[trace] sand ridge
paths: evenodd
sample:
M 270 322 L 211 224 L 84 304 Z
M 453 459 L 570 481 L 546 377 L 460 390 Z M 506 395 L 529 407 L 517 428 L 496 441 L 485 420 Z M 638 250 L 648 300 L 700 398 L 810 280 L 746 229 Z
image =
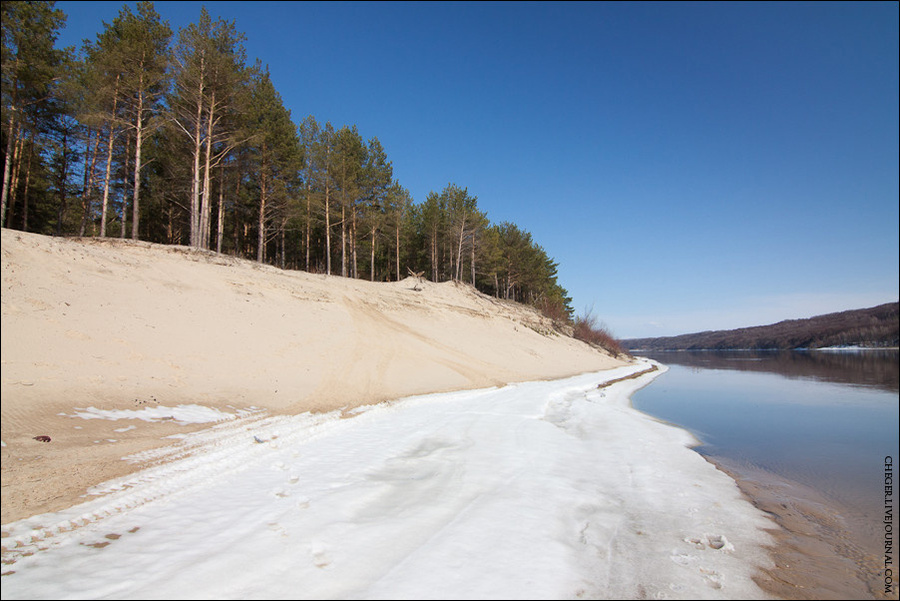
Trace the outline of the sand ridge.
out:
M 172 443 L 164 438 L 209 425 L 129 420 L 86 420 L 72 417 L 75 408 L 121 409 L 200 404 L 232 412 L 252 406 L 279 414 L 344 409 L 422 393 L 487 387 L 511 382 L 562 377 L 621 366 L 621 361 L 556 331 L 551 322 L 529 307 L 488 297 L 463 284 L 407 281 L 380 283 L 285 270 L 204 251 L 123 240 L 54 238 L 2 229 L 2 417 L 3 523 L 77 503 L 88 487 L 135 470 L 137 466 L 121 459 L 145 449 Z M 48 444 L 33 439 L 41 434 L 52 437 Z

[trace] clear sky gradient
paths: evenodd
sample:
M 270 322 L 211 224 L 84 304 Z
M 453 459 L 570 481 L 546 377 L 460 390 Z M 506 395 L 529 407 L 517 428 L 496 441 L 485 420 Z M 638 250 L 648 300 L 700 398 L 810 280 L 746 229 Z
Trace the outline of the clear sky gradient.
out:
M 898 3 L 643 3 L 430 3 L 180 2 L 154 3 L 174 31 L 196 20 L 204 3 L 213 18 L 231 19 L 246 37 L 247 59 L 268 65 L 275 85 L 297 124 L 308 114 L 336 126 L 356 124 L 364 138 L 378 137 L 393 164 L 395 177 L 419 201 L 451 182 L 467 188 L 494 224 L 509 220 L 526 229 L 559 265 L 559 282 L 570 292 L 577 314 L 589 308 L 620 338 L 655 336 L 755 325 L 896 301 L 900 295 L 898 188 Z M 69 17 L 59 45 L 82 45 L 116 17 L 123 2 L 56 2 Z

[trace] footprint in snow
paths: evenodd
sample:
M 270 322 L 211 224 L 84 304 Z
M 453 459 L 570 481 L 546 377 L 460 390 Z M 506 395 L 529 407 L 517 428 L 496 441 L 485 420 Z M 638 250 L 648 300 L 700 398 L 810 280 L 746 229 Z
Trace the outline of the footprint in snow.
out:
M 311 550 L 314 565 L 319 568 L 324 568 L 332 563 L 330 562 L 332 561 L 325 548 L 319 545 L 314 545 Z
M 677 564 L 683 566 L 687 566 L 696 561 L 697 561 L 697 557 L 692 555 L 681 553 L 673 553 L 670 557 L 671 560 Z
M 700 568 L 701 573 L 703 573 L 703 579 L 705 584 L 710 587 L 717 590 L 723 588 L 723 582 L 722 584 L 723 577 L 716 571 L 704 568 Z
M 724 535 L 705 535 L 701 538 L 691 537 L 682 540 L 699 550 L 703 550 L 707 548 L 729 552 L 734 550 L 733 546 Z

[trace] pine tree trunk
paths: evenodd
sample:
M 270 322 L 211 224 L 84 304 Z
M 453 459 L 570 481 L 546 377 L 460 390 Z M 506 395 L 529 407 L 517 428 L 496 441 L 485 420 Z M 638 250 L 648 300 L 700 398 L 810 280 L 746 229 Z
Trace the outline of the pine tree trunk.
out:
M 233 248 L 232 252 L 236 255 L 240 255 L 240 251 L 239 220 L 236 218 L 232 221 L 234 222 L 232 235 L 233 241 Z M 238 168 L 238 177 L 236 177 L 234 195 L 235 201 L 236 203 L 240 196 L 241 182 L 240 171 Z
M 347 234 L 346 229 L 346 206 L 343 201 L 341 204 L 341 274 L 343 278 L 348 276 L 346 249 L 346 238 Z
M 326 271 L 327 275 L 331 275 L 332 271 L 331 248 L 331 233 L 330 210 L 330 204 L 329 187 L 326 181 L 325 190 L 325 207 L 326 229 Z
M 309 180 L 306 187 L 307 195 L 306 217 L 305 232 L 305 269 L 308 273 L 310 270 L 310 250 L 311 228 L 311 197 Z
M 143 126 L 143 98 L 144 94 L 143 85 L 143 64 L 141 64 L 141 71 L 138 89 L 138 103 L 135 127 L 136 131 L 135 152 L 134 182 L 133 195 L 133 208 L 132 239 L 139 240 L 139 228 L 140 214 L 139 203 L 140 181 L 141 157 Z
M 22 157 L 25 135 L 24 131 L 21 127 L 17 127 L 13 137 L 17 138 L 13 153 L 13 165 L 10 184 L 7 213 L 5 218 L 6 228 L 12 225 L 15 203 L 17 198 L 18 190 L 19 174 L 21 170 Z
M 199 247 L 203 249 L 209 249 L 211 206 L 211 177 L 210 172 L 211 168 L 212 140 L 215 106 L 215 94 L 213 91 L 209 105 L 205 149 L 205 154 L 203 174 L 203 184 L 200 215 L 200 242 Z
M 100 137 L 100 132 L 98 129 L 94 134 L 90 132 L 88 144 L 90 147 L 90 137 L 93 136 L 94 141 L 92 149 L 90 153 L 90 162 L 88 166 L 88 153 L 85 154 L 85 186 L 83 194 L 83 210 L 82 221 L 80 231 L 80 236 L 85 236 L 87 223 L 90 218 L 90 214 L 94 189 L 96 163 L 99 155 Z
M 357 223 L 357 215 L 355 207 L 351 206 L 350 208 L 351 214 L 351 231 L 350 236 L 352 277 L 355 279 L 359 277 L 358 270 Z
M 116 79 L 111 117 L 109 121 L 109 132 L 107 148 L 107 162 L 104 183 L 104 191 L 102 212 L 101 219 L 101 227 L 100 238 L 106 237 L 106 223 L 108 207 L 110 180 L 113 149 L 114 131 L 114 122 L 117 110 L 118 88 L 120 77 L 118 74 Z
M 266 234 L 265 229 L 267 197 L 268 193 L 268 183 L 266 174 L 261 174 L 260 181 L 260 207 L 258 227 L 258 237 L 257 260 L 260 264 L 265 261 L 265 240 Z
M 474 288 L 476 281 L 476 273 L 475 260 L 476 256 L 475 249 L 475 239 L 473 234 L 471 249 L 471 278 L 472 278 L 471 282 Z
M 461 280 L 461 275 L 462 267 L 461 260 L 465 229 L 465 221 L 464 221 L 460 228 L 460 232 L 459 236 L 457 252 L 456 269 L 456 280 Z
M 109 193 L 111 174 L 111 169 L 113 149 L 113 139 L 114 135 L 112 122 L 110 123 L 107 147 L 107 160 L 104 181 L 104 190 L 102 206 L 100 233 L 101 238 L 106 237 L 107 214 L 109 201 Z
M 216 252 L 221 255 L 223 241 L 224 219 L 224 214 L 225 210 L 224 203 L 224 193 L 225 181 L 224 164 L 220 168 L 220 178 L 217 221 L 217 235 Z
M 86 149 L 84 155 L 83 177 L 82 182 L 83 187 L 81 196 L 82 200 L 82 217 L 79 230 L 79 237 L 84 237 L 90 206 L 89 184 L 90 180 L 91 158 L 91 141 L 93 137 L 93 128 L 88 128 L 85 143 Z
M 195 248 L 199 248 L 200 242 L 200 158 L 202 144 L 201 135 L 203 104 L 203 86 L 204 60 L 201 58 L 201 73 L 197 101 L 197 109 L 194 134 L 193 165 L 191 195 L 190 245 Z
M 59 186 L 58 194 L 59 196 L 59 203 L 57 216 L 56 235 L 61 237 L 64 230 L 62 230 L 68 208 L 68 202 L 67 187 L 65 183 L 68 179 L 68 169 L 70 156 L 68 143 L 69 139 L 69 131 L 63 128 L 62 135 L 62 161 L 60 173 L 63 184 Z
M 4 168 L 2 194 L 2 208 L 0 208 L 0 225 L 5 224 L 6 217 L 7 203 L 9 196 L 11 168 L 14 151 L 13 151 L 17 138 L 16 133 L 18 128 L 15 127 L 14 110 L 9 110 L 8 138 Z
M 126 151 L 125 161 L 122 167 L 122 179 L 123 183 L 120 232 L 120 238 L 125 240 L 126 236 L 127 206 L 127 183 L 128 179 L 127 175 L 128 167 L 130 163 L 130 152 L 131 148 L 129 135 L 125 145 Z
M 376 229 L 373 225 L 372 231 L 371 260 L 370 277 L 370 281 L 374 282 L 375 278 L 375 258 L 376 236 Z
M 34 154 L 34 146 L 33 141 L 29 146 L 29 150 L 28 159 L 26 165 L 25 180 L 23 192 L 23 231 L 28 231 L 28 209 L 29 203 L 28 203 L 30 183 L 30 178 L 32 161 Z
M 454 258 L 453 245 L 452 241 L 448 241 L 448 248 L 446 253 L 449 263 L 449 268 L 448 273 L 450 281 L 456 279 L 456 274 L 454 262 Z
M 282 218 L 280 226 L 281 253 L 281 259 L 280 264 L 283 271 L 286 267 L 286 240 L 285 236 L 286 226 L 286 218 Z
M 437 268 L 437 235 L 436 230 L 432 232 L 431 249 L 432 278 L 432 280 L 436 282 L 439 281 L 439 276 Z
M 113 140 L 114 134 L 113 129 L 113 125 L 110 121 L 107 145 L 107 153 L 106 166 L 104 180 L 104 189 L 102 205 L 100 232 L 99 237 L 103 238 L 106 237 L 107 214 L 109 199 L 109 192 L 111 173 L 112 156 L 113 152 Z

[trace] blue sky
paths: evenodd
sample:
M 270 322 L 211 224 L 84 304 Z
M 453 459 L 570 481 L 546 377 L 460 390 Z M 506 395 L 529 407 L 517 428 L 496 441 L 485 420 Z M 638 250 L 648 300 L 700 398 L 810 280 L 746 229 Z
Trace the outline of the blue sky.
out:
M 395 177 L 419 201 L 451 182 L 468 188 L 493 222 L 512 221 L 529 232 L 559 264 L 560 283 L 570 292 L 577 314 L 589 308 L 619 337 L 655 336 L 762 324 L 894 301 L 900 297 L 900 234 L 898 157 L 898 3 L 644 3 L 455 3 L 155 2 L 157 10 L 175 30 L 197 20 L 202 4 L 245 34 L 248 59 L 268 64 L 274 83 L 298 125 L 307 114 L 336 125 L 356 124 L 364 138 L 378 137 L 393 164 Z M 79 45 L 116 16 L 123 2 L 56 2 L 69 18 L 59 44 Z

